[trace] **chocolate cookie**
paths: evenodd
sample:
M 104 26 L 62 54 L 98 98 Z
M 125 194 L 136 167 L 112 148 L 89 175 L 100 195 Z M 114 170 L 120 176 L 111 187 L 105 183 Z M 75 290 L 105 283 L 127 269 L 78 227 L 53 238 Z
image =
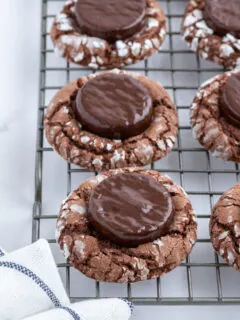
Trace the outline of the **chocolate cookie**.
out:
M 71 0 L 66 2 L 63 8 L 54 21 L 51 32 L 51 36 L 56 52 L 61 56 L 74 63 L 93 68 L 106 68 L 119 67 L 135 63 L 150 56 L 159 49 L 165 37 L 166 31 L 166 20 L 163 12 L 156 0 L 127 0 L 119 1 L 105 0 L 101 1 L 97 0 L 91 0 L 83 1 Z
M 239 107 L 240 103 L 240 98 L 239 94 L 240 90 L 240 75 L 239 70 L 235 70 L 217 76 L 204 83 L 200 88 L 191 106 L 191 123 L 195 137 L 202 145 L 216 156 L 221 158 L 226 161 L 231 161 L 240 162 L 240 111 Z
M 155 278 L 170 271 L 180 264 L 191 251 L 197 236 L 197 226 L 191 205 L 186 194 L 181 187 L 173 183 L 170 178 L 157 172 L 140 168 L 125 168 L 116 170 L 111 170 L 88 180 L 81 184 L 62 204 L 57 223 L 56 238 L 68 262 L 87 276 L 100 281 L 126 283 L 141 281 Z M 118 244 L 120 239 L 122 244 Z
M 112 70 L 80 78 L 60 90 L 52 100 L 46 111 L 45 124 L 46 137 L 55 150 L 65 159 L 70 162 L 89 169 L 98 171 L 130 166 L 142 166 L 162 158 L 173 148 L 178 130 L 178 119 L 175 107 L 165 90 L 158 84 L 142 75 L 118 70 Z M 114 140 L 117 136 L 118 140 Z
M 223 194 L 213 209 L 212 215 L 210 221 L 210 232 L 212 243 L 214 249 L 229 265 L 233 266 L 236 270 L 240 270 L 240 207 L 240 183 L 238 183 Z
M 187 6 L 182 25 L 182 30 L 183 36 L 191 49 L 199 54 L 201 58 L 213 61 L 223 66 L 232 68 L 240 64 L 240 29 L 239 25 L 240 13 L 240 9 L 239 0 L 191 0 Z

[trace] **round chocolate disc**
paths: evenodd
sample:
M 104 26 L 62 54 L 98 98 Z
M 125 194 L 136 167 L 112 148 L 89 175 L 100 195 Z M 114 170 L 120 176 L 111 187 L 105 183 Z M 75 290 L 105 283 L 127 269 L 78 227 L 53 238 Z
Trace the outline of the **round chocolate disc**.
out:
M 111 139 L 123 139 L 140 134 L 148 127 L 152 119 L 153 111 L 153 106 L 151 98 L 146 87 L 139 81 L 131 76 L 120 74 L 107 73 L 98 76 L 87 82 L 79 91 L 76 98 L 76 116 L 82 125 L 83 129 L 103 137 Z
M 75 8 L 77 21 L 82 33 L 85 33 L 91 36 L 102 38 L 112 42 L 121 39 L 125 39 L 140 31 L 143 26 L 146 6 L 146 0 L 82 0 L 78 0 Z
M 233 74 L 230 76 L 223 88 L 220 100 L 220 107 L 222 115 L 232 124 L 237 127 L 240 128 L 240 71 L 239 73 Z
M 214 30 L 215 33 L 222 36 L 228 33 L 234 33 L 238 35 L 240 32 L 240 0 L 205 0 L 204 14 L 204 18 L 209 27 Z
M 88 208 L 89 220 L 93 227 L 105 238 L 115 243 L 125 246 L 135 246 L 152 241 L 167 233 L 173 217 L 174 209 L 171 196 L 165 187 L 149 176 L 143 174 L 133 173 L 122 173 L 108 178 L 98 185 L 91 194 Z

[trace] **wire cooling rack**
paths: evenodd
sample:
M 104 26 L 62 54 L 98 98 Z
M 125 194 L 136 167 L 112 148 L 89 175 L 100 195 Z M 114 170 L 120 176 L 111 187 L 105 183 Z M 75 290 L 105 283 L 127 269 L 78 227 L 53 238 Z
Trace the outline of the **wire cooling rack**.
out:
M 180 26 L 187 0 L 158 0 L 164 10 L 168 20 L 168 33 L 161 51 L 147 60 L 127 68 L 142 73 L 165 86 L 177 106 L 180 122 L 180 128 L 177 144 L 169 156 L 153 164 L 149 167 L 167 174 L 177 183 L 181 184 L 188 193 L 196 212 L 199 226 L 198 241 L 191 254 L 178 268 L 156 280 L 152 280 L 130 285 L 100 283 L 87 278 L 66 263 L 54 239 L 55 224 L 61 202 L 71 190 L 77 187 L 80 183 L 95 174 L 68 164 L 52 150 L 45 139 L 43 129 L 43 118 L 46 107 L 53 95 L 63 86 L 78 77 L 92 73 L 91 69 L 79 67 L 55 56 L 49 34 L 50 28 L 55 15 L 62 7 L 64 0 L 42 0 L 41 66 L 40 73 L 40 96 L 38 112 L 36 163 L 36 175 L 35 179 L 36 189 L 33 213 L 33 242 L 41 237 L 47 238 L 51 246 L 68 293 L 72 301 L 81 299 L 105 297 L 123 297 L 131 299 L 134 303 L 142 305 L 149 304 L 157 305 L 164 304 L 171 305 L 188 304 L 240 304 L 240 278 L 238 273 L 228 266 L 213 252 L 209 236 L 208 226 L 211 209 L 221 194 L 239 180 L 239 169 L 237 164 L 224 162 L 214 158 L 193 139 L 189 123 L 189 106 L 200 83 L 224 70 L 210 62 L 200 60 L 195 54 L 190 52 L 180 35 Z

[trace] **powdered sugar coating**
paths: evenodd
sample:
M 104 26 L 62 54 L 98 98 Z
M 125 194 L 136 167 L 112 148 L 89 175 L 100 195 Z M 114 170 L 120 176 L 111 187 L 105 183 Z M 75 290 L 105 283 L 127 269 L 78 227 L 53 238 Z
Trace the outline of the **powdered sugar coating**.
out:
M 67 244 L 65 242 L 63 245 L 63 250 L 64 256 L 66 260 L 69 258 L 70 254 L 70 252 Z
M 145 19 L 146 21 L 146 25 L 142 31 L 129 39 L 123 41 L 118 39 L 113 45 L 102 39 L 81 34 L 79 30 L 76 27 L 76 21 L 74 9 L 75 0 L 66 2 L 62 10 L 56 17 L 53 24 L 51 32 L 51 37 L 57 52 L 61 56 L 74 63 L 94 68 L 119 67 L 133 63 L 146 58 L 158 50 L 164 40 L 166 32 L 166 20 L 163 12 L 156 0 L 145 0 L 147 6 Z
M 227 122 L 224 117 L 221 116 L 219 106 L 219 100 L 221 92 L 221 89 L 232 74 L 240 70 L 234 70 L 217 76 L 216 76 L 203 84 L 200 88 L 191 106 L 191 125 L 193 129 L 194 137 L 207 149 L 215 156 L 221 158 L 226 161 L 231 161 L 240 162 L 240 129 Z
M 122 73 L 127 74 L 136 78 L 148 89 L 154 105 L 154 114 L 152 122 L 148 128 L 141 134 L 137 136 L 131 137 L 123 141 L 110 140 L 90 133 L 82 129 L 75 117 L 71 102 L 71 97 L 76 96 L 78 89 L 91 78 L 92 80 L 93 75 L 81 78 L 60 90 L 53 99 L 47 109 L 45 119 L 45 128 L 46 136 L 49 142 L 58 153 L 66 160 L 80 166 L 93 170 L 99 171 L 130 166 L 146 165 L 163 157 L 173 148 L 178 130 L 178 119 L 176 110 L 174 105 L 167 93 L 160 85 L 142 75 L 114 69 L 115 70 L 105 72 Z
M 183 38 L 185 39 L 191 50 L 199 54 L 201 58 L 208 60 L 212 60 L 218 64 L 233 68 L 238 64 L 238 60 L 240 57 L 240 39 L 230 34 L 223 37 L 216 35 L 211 28 L 210 29 L 204 20 L 203 16 L 204 4 L 204 0 L 190 0 L 187 6 L 185 14 L 182 25 L 182 30 Z
M 240 270 L 240 250 L 239 252 L 240 244 L 240 183 L 238 183 L 223 194 L 213 209 L 210 221 L 210 233 L 213 246 L 215 250 L 227 263 L 235 268 L 235 269 Z
M 64 225 L 58 241 L 61 249 L 66 248 L 70 251 L 70 255 L 67 254 L 68 262 L 87 276 L 94 279 L 101 281 L 124 283 L 128 283 L 152 279 L 170 271 L 182 262 L 191 251 L 197 237 L 197 225 L 195 221 L 195 216 L 189 199 L 179 186 L 173 183 L 171 179 L 163 175 L 158 172 L 141 168 L 123 168 L 125 169 L 111 170 L 104 173 L 102 179 L 100 179 L 101 175 L 87 180 L 78 187 L 68 198 L 66 202 L 69 208 L 72 202 L 87 206 L 89 199 L 91 193 L 101 181 L 113 175 L 125 172 L 134 172 L 149 175 L 159 183 L 164 185 L 171 194 L 175 209 L 173 221 L 169 230 L 168 234 L 152 242 L 146 243 L 133 248 L 128 248 L 116 245 L 109 241 L 101 239 L 97 233 L 92 228 L 88 221 L 87 216 L 80 215 L 75 212 L 69 211 L 66 217 L 62 218 L 63 206 L 62 204 L 58 220 L 58 224 Z

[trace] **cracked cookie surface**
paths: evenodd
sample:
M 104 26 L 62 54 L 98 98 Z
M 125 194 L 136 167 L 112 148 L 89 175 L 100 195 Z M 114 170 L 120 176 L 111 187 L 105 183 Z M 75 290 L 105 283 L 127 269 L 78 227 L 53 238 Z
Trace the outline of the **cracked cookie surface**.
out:
M 197 237 L 197 225 L 191 204 L 186 194 L 182 188 L 174 183 L 170 178 L 152 170 L 145 170 L 141 168 L 123 168 L 125 169 L 112 170 L 99 175 L 84 182 L 74 191 L 69 196 L 62 204 L 57 224 L 56 238 L 68 262 L 88 277 L 101 281 L 111 282 L 128 283 L 146 280 L 158 277 L 163 274 L 169 272 L 181 263 L 191 251 Z M 172 223 L 167 234 L 152 242 L 146 243 L 133 248 L 120 246 L 101 238 L 90 226 L 87 215 L 89 198 L 92 191 L 100 182 L 115 174 L 133 172 L 148 175 L 166 187 L 172 198 L 173 203 L 175 207 L 175 211 Z
M 51 31 L 51 37 L 57 54 L 71 62 L 96 69 L 97 68 L 110 68 L 133 64 L 141 60 L 146 58 L 156 52 L 160 47 L 166 35 L 166 20 L 163 11 L 156 0 L 146 0 L 146 17 L 145 15 L 146 24 L 142 31 L 125 40 L 118 40 L 112 43 L 100 38 L 88 36 L 85 34 L 81 34 L 76 25 L 75 5 L 76 1 L 75 0 L 71 0 L 66 2 L 61 12 L 55 18 Z
M 69 84 L 59 91 L 52 100 L 47 108 L 44 122 L 46 135 L 48 141 L 59 154 L 67 161 L 86 168 L 97 171 L 112 169 L 130 166 L 140 166 L 145 165 L 162 158 L 173 149 L 178 131 L 178 118 L 176 109 L 165 89 L 155 82 L 144 76 L 134 73 L 117 70 L 107 71 L 81 78 Z M 73 111 L 73 103 L 76 97 L 78 91 L 86 82 L 99 74 L 107 73 L 108 72 L 122 73 L 135 77 L 147 88 L 152 99 L 154 108 L 153 119 L 149 127 L 142 133 L 124 140 L 113 140 L 97 136 L 89 132 L 83 130 Z
M 221 36 L 215 34 L 213 30 L 209 27 L 205 21 L 203 16 L 204 4 L 204 0 L 191 0 L 187 6 L 182 25 L 182 31 L 183 37 L 189 46 L 191 50 L 197 53 L 202 58 L 206 60 L 211 60 L 218 64 L 226 67 L 233 68 L 240 64 L 240 39 L 230 33 L 225 34 L 227 35 Z
M 226 262 L 237 270 L 240 270 L 240 183 L 238 183 L 223 194 L 213 209 L 212 215 L 210 221 L 210 232 L 212 244 L 214 249 Z
M 191 106 L 191 125 L 193 129 L 194 136 L 202 145 L 216 156 L 221 158 L 226 161 L 231 161 L 240 162 L 240 129 L 228 122 L 221 114 L 219 105 L 222 87 L 225 85 L 229 77 L 234 73 L 240 72 L 237 70 L 233 70 L 233 71 L 222 74 L 212 78 L 203 84 L 200 88 Z

